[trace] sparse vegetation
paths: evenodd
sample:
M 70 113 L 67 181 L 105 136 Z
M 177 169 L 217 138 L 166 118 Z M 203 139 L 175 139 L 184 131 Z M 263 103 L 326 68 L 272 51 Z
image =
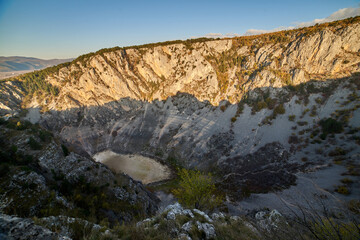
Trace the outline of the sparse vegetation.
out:
M 283 105 L 284 104 L 280 104 L 274 108 L 274 114 L 284 114 L 285 113 L 285 109 Z
M 350 193 L 350 192 L 347 186 L 343 185 L 339 186 L 337 186 L 335 190 L 337 192 L 344 195 L 349 195 Z
M 311 111 L 309 115 L 311 117 L 316 117 L 317 113 L 317 109 L 315 105 L 314 105 L 311 110 Z
M 344 184 L 352 184 L 353 182 L 354 181 L 349 178 L 343 178 L 342 180 L 341 178 L 341 182 Z
M 352 199 L 354 200 L 350 200 L 347 204 L 347 208 L 352 212 L 356 214 L 360 214 L 360 200 L 356 199 Z
M 346 166 L 348 171 L 346 174 L 348 175 L 355 176 L 360 176 L 360 165 L 353 163 L 350 164 Z
M 323 98 L 319 97 L 315 99 L 315 101 L 316 103 L 321 105 L 322 103 L 323 105 Z
M 265 101 L 269 110 L 274 109 L 275 106 L 277 102 L 277 100 L 269 97 L 265 98 Z
M 259 101 L 261 102 L 257 102 L 253 108 L 253 111 L 257 112 L 263 109 L 267 108 L 267 103 L 264 101 Z
M 310 110 L 311 109 L 307 108 L 303 111 L 302 116 L 305 116 Z
M 296 123 L 300 126 L 304 126 L 308 124 L 308 122 L 304 121 L 299 121 Z
M 340 147 L 337 147 L 329 153 L 329 156 L 339 156 L 346 155 L 346 151 Z
M 226 104 L 221 106 L 220 105 L 220 110 L 223 112 L 225 112 L 226 108 L 227 110 L 227 105 Z

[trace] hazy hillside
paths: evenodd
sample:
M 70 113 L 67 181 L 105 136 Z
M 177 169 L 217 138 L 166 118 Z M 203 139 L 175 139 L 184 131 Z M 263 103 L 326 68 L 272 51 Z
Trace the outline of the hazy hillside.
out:
M 35 58 L 27 57 L 12 56 L 10 57 L 0 57 L 0 72 L 12 72 L 16 71 L 33 70 L 37 70 L 56 65 L 66 62 L 72 61 L 74 59 L 53 59 L 47 60 Z
M 0 57 L 0 79 L 9 78 L 7 77 L 12 77 L 29 72 L 36 70 L 44 69 L 44 68 L 56 65 L 74 60 L 72 59 L 56 59 L 46 60 L 28 57 L 23 57 L 14 56 L 10 57 Z

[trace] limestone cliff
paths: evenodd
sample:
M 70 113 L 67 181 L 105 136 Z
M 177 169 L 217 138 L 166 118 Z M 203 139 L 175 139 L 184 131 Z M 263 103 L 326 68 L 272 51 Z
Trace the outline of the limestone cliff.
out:
M 73 107 L 99 105 L 112 101 L 127 97 L 137 100 L 145 100 L 150 101 L 154 99 L 165 100 L 179 92 L 185 92 L 191 94 L 200 101 L 207 100 L 217 106 L 221 100 L 228 100 L 231 104 L 240 101 L 244 94 L 249 91 L 261 87 L 269 87 L 280 88 L 291 84 L 296 85 L 314 79 L 320 80 L 331 79 L 348 76 L 352 73 L 360 71 L 360 40 L 360 22 L 343 27 L 339 26 L 329 26 L 312 33 L 297 31 L 291 31 L 265 35 L 252 38 L 239 38 L 210 41 L 187 44 L 183 43 L 160 46 L 123 49 L 92 56 L 62 69 L 56 74 L 46 79 L 51 83 L 59 87 L 60 93 L 49 109 L 67 109 Z
M 239 102 L 247 92 L 260 87 L 267 87 L 280 88 L 291 84 L 296 85 L 313 79 L 318 80 L 333 79 L 347 76 L 359 71 L 360 29 L 359 17 L 341 21 L 319 25 L 307 28 L 248 37 L 218 40 L 180 41 L 125 48 L 116 48 L 80 57 L 58 71 L 47 76 L 46 81 L 59 88 L 60 93 L 57 97 L 50 99 L 46 96 L 38 96 L 38 101 L 35 105 L 49 106 L 45 109 L 63 110 L 75 107 L 101 105 L 127 97 L 137 100 L 151 101 L 155 99 L 164 100 L 178 92 L 190 93 L 200 101 L 206 100 L 217 106 L 221 100 L 227 100 L 231 103 Z M 2 101 L 3 108 L 11 107 Z M 34 100 L 26 102 L 34 105 Z

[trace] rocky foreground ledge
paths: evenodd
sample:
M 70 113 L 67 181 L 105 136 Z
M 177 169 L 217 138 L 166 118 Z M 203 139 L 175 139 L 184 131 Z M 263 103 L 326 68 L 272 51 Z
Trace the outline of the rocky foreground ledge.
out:
M 260 211 L 255 213 L 253 221 L 246 220 L 244 217 L 228 215 L 222 212 L 214 212 L 209 214 L 197 209 L 184 209 L 179 203 L 175 203 L 164 208 L 159 214 L 154 217 L 146 219 L 137 223 L 136 226 L 157 230 L 166 227 L 170 228 L 170 232 L 174 239 L 192 240 L 194 236 L 196 240 L 200 236 L 201 239 L 213 239 L 217 237 L 218 228 L 230 227 L 232 225 L 236 225 L 247 233 L 249 237 L 253 236 L 255 238 L 260 237 L 262 231 L 269 231 L 273 228 L 278 228 L 281 224 L 286 223 L 285 218 L 276 210 L 269 211 L 271 210 Z
M 134 228 L 141 231 L 158 232 L 161 236 L 165 230 L 169 238 L 174 239 L 184 239 L 188 240 L 195 239 L 215 239 L 223 234 L 225 228 L 238 228 L 248 238 L 254 239 L 261 238 L 264 232 L 268 232 L 279 227 L 283 224 L 287 224 L 285 218 L 276 210 L 267 210 L 256 212 L 251 220 L 238 216 L 233 216 L 220 212 L 215 212 L 208 214 L 197 209 L 185 209 L 178 203 L 169 205 L 152 218 L 147 218 L 135 224 Z M 86 232 L 92 237 L 89 239 L 120 239 L 117 230 L 112 229 L 80 219 L 63 216 L 36 218 L 34 220 L 27 218 L 21 218 L 4 214 L 0 214 L 0 239 L 56 239 L 63 240 L 78 239 L 79 234 L 83 233 L 82 237 L 86 237 Z

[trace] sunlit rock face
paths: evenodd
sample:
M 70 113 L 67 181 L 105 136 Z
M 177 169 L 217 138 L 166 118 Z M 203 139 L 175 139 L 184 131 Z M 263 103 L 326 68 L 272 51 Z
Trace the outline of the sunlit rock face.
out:
M 360 24 L 357 20 L 347 24 L 337 23 L 323 27 L 303 29 L 244 38 L 237 38 L 190 43 L 163 44 L 106 51 L 76 60 L 68 66 L 60 69 L 57 73 L 49 75 L 46 80 L 60 89 L 59 95 L 51 99 L 46 96 L 38 96 L 27 102 L 28 106 L 46 105 L 47 109 L 62 110 L 87 106 L 98 106 L 124 98 L 149 101 L 156 99 L 163 100 L 180 92 L 184 92 L 192 95 L 200 101 L 207 101 L 216 106 L 223 100 L 227 100 L 231 103 L 235 103 L 242 99 L 247 92 L 259 88 L 269 87 L 280 88 L 291 84 L 295 85 L 313 80 L 321 80 L 332 79 L 349 76 L 353 73 L 359 71 Z M 10 86 L 6 83 L 1 83 L 5 88 L 18 93 L 10 95 L 9 102 L 2 101 L 2 108 L 14 108 L 14 101 L 24 95 L 19 87 Z

